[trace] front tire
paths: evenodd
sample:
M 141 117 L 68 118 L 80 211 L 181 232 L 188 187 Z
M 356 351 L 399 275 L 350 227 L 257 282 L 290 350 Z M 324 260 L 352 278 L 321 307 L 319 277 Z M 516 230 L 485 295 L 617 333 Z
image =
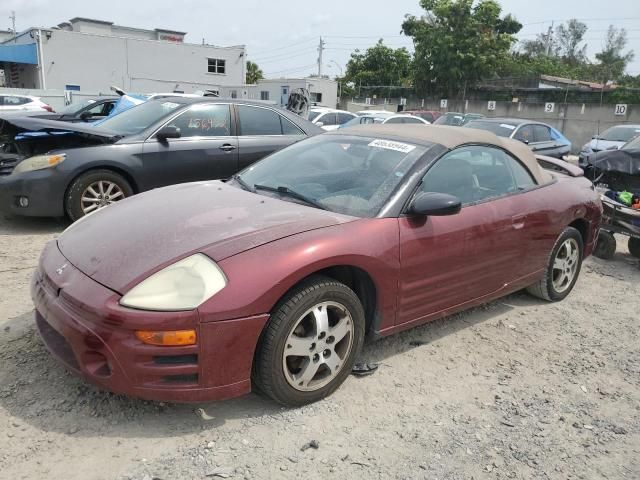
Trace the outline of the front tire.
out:
M 630 237 L 628 241 L 628 249 L 632 256 L 637 257 L 635 258 L 640 258 L 640 238 L 634 237 Z
M 572 227 L 567 227 L 558 238 L 551 252 L 543 278 L 535 284 L 527 288 L 527 291 L 534 296 L 549 301 L 559 301 L 564 299 L 572 290 L 578 278 L 581 267 L 583 252 L 583 243 L 582 238 L 578 230 Z
M 600 230 L 594 251 L 594 256 L 604 260 L 610 260 L 614 258 L 616 250 L 617 244 L 615 237 L 612 233 L 604 230 Z
M 283 298 L 273 312 L 270 321 L 262 335 L 255 357 L 253 381 L 258 390 L 282 405 L 293 407 L 315 402 L 329 395 L 341 385 L 349 374 L 362 347 L 364 338 L 365 322 L 363 307 L 355 293 L 345 285 L 330 278 L 315 275 L 300 285 Z
M 122 176 L 110 170 L 92 170 L 81 175 L 73 182 L 68 190 L 65 200 L 65 209 L 68 216 L 73 222 L 82 217 L 99 209 L 121 200 L 134 194 L 132 187 Z

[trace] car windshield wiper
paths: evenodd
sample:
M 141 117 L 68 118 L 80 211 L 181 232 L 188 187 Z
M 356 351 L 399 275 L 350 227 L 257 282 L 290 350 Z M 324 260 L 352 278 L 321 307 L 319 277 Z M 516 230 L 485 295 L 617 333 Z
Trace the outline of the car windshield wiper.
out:
M 245 190 L 252 192 L 254 192 L 254 188 L 253 190 L 250 185 L 245 182 L 240 176 L 241 175 L 236 174 L 231 177 L 231 179 L 235 181 Z
M 255 190 L 264 190 L 274 192 L 300 200 L 316 208 L 324 210 L 328 210 L 327 208 L 316 201 L 317 200 L 312 199 L 285 186 L 281 186 L 275 187 L 264 185 L 255 184 L 254 187 Z

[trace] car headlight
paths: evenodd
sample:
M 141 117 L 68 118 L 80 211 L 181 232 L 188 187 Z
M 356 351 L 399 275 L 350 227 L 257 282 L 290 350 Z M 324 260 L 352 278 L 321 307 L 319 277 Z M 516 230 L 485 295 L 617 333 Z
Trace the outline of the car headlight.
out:
M 133 288 L 120 300 L 120 304 L 124 306 L 137 309 L 159 311 L 179 311 L 195 309 L 226 286 L 227 280 L 223 272 L 214 261 L 202 254 L 194 254 L 167 267 L 147 278 Z
M 40 155 L 28 158 L 17 164 L 12 173 L 15 174 L 32 171 L 55 167 L 65 160 L 66 156 L 65 154 L 57 154 L 55 155 Z

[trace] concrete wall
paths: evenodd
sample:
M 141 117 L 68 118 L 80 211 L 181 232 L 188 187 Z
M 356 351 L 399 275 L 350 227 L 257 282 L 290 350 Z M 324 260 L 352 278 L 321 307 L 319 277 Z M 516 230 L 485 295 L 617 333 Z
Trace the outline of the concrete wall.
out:
M 622 116 L 615 115 L 615 105 L 607 104 L 601 106 L 597 104 L 567 104 L 555 103 L 553 112 L 545 113 L 545 103 L 526 103 L 499 101 L 495 102 L 495 111 L 488 110 L 488 101 L 466 101 L 448 100 L 448 105 L 446 109 L 440 109 L 440 100 L 425 100 L 424 106 L 420 105 L 408 105 L 404 109 L 418 108 L 426 110 L 467 112 L 465 113 L 480 113 L 488 117 L 512 117 L 540 121 L 548 124 L 560 130 L 572 143 L 572 149 L 575 153 L 596 134 L 600 133 L 612 126 L 623 124 L 640 124 L 640 105 L 628 105 L 626 114 Z M 384 105 L 384 99 L 376 99 L 382 104 L 365 106 L 363 101 L 347 102 L 346 108 L 350 111 L 364 110 L 366 106 L 371 109 L 397 111 L 397 100 L 390 99 L 388 104 Z
M 245 72 L 244 47 L 219 47 L 107 36 L 61 30 L 53 30 L 48 40 L 43 34 L 43 60 L 47 89 L 64 89 L 66 85 L 79 85 L 81 90 L 98 91 L 107 89 L 111 85 L 117 85 L 129 91 L 143 93 L 181 91 L 188 93 L 209 88 L 243 83 Z M 226 74 L 207 73 L 207 58 L 217 58 L 226 60 Z

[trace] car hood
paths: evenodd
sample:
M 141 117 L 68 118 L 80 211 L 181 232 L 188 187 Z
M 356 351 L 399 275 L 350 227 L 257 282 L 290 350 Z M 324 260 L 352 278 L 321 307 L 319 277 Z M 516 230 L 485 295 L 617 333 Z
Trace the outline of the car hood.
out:
M 356 220 L 356 218 L 252 193 L 224 184 L 220 180 L 179 185 L 158 189 L 132 197 L 81 219 L 58 238 L 58 247 L 67 260 L 85 274 L 113 291 L 123 294 L 147 276 L 184 257 L 203 250 L 216 261 L 282 238 L 311 230 Z
M 588 144 L 590 149 L 595 152 L 600 151 L 607 150 L 613 147 L 619 147 L 623 146 L 626 142 L 617 141 L 613 141 L 598 139 L 592 139 Z
M 72 123 L 28 116 L 0 115 L 0 141 L 13 141 L 17 135 L 36 132 L 43 134 L 69 132 L 79 134 L 84 137 L 108 142 L 114 142 L 121 138 L 122 135 L 112 131 L 85 123 Z

